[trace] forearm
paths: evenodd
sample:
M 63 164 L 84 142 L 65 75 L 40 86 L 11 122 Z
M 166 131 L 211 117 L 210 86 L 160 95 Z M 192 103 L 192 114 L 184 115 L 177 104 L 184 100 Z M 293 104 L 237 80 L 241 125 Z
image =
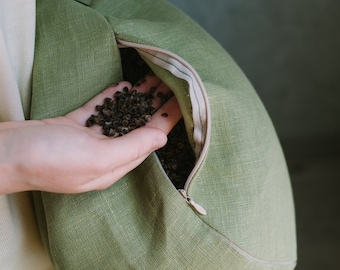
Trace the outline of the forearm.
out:
M 16 128 L 22 128 L 30 126 L 40 125 L 45 124 L 41 121 L 33 120 L 27 120 L 25 121 L 16 121 L 0 122 L 0 132 L 7 130 L 12 130 Z
M 21 169 L 23 166 L 22 162 L 25 159 L 17 158 L 23 155 L 26 150 L 20 144 L 27 139 L 26 136 L 20 136 L 25 134 L 29 127 L 41 126 L 45 124 L 41 121 L 29 120 L 27 121 L 14 121 L 4 122 L 0 123 L 0 194 L 5 194 L 19 192 L 33 189 L 28 185 L 28 177 L 23 174 Z

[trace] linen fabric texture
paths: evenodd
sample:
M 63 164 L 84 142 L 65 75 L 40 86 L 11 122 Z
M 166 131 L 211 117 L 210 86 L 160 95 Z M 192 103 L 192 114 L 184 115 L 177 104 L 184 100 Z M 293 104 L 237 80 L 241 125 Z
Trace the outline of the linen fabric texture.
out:
M 31 111 L 31 120 L 63 115 L 77 108 L 110 85 L 122 80 L 121 61 L 118 46 L 133 46 L 157 75 L 172 89 L 180 104 L 188 135 L 198 160 L 185 188 L 189 196 L 206 209 L 208 215 L 204 216 L 194 211 L 170 181 L 155 154 L 150 155 L 141 165 L 104 191 L 95 191 L 77 195 L 34 192 L 35 206 L 42 238 L 56 269 L 294 269 L 296 262 L 296 247 L 294 209 L 290 182 L 283 154 L 272 124 L 260 100 L 246 77 L 222 47 L 193 21 L 166 1 L 136 0 L 119 1 L 115 0 L 74 1 L 70 0 L 37 0 L 37 27 Z

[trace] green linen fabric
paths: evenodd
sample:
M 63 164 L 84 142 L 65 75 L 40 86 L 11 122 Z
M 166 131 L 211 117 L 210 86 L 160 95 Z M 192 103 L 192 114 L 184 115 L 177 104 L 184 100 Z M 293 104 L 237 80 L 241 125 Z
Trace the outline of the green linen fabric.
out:
M 35 192 L 34 196 L 37 216 L 42 237 L 56 269 L 274 269 L 294 269 L 296 262 L 296 247 L 294 209 L 291 187 L 283 154 L 272 124 L 262 104 L 248 80 L 223 48 L 193 21 L 166 1 L 158 0 L 102 0 L 84 1 L 62 0 L 37 0 L 37 29 L 31 114 L 32 119 L 60 116 L 80 106 L 108 86 L 122 79 L 120 58 L 118 44 L 128 43 L 166 50 L 183 59 L 196 71 L 203 83 L 210 110 L 207 121 L 211 127 L 205 143 L 208 147 L 207 151 L 201 153 L 203 159 L 187 187 L 188 194 L 208 211 L 206 216 L 196 213 L 171 183 L 164 171 L 156 155 L 152 155 L 138 167 L 106 190 L 73 195 Z M 195 148 L 193 107 L 189 83 L 159 65 L 143 54 L 145 60 L 159 77 L 170 86 L 179 101 L 189 137 Z M 144 49 L 136 48 L 141 54 Z

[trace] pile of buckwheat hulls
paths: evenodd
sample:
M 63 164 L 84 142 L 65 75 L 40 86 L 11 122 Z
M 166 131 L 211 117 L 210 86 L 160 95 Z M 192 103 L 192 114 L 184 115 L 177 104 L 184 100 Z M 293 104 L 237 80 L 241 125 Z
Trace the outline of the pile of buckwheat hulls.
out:
M 152 118 L 152 114 L 157 110 L 152 105 L 156 88 L 152 87 L 148 93 L 142 93 L 132 89 L 130 92 L 126 86 L 122 91 L 116 92 L 112 98 L 106 98 L 102 105 L 96 105 L 97 115 L 92 115 L 85 124 L 89 127 L 96 124 L 102 126 L 104 135 L 112 137 L 122 136 L 135 129 L 145 125 Z M 181 119 L 169 134 L 167 145 L 156 151 L 160 161 L 166 173 L 176 188 L 183 188 L 186 181 L 195 163 L 195 156 L 188 139 L 183 119 Z M 128 48 L 120 49 L 122 61 L 123 74 L 124 80 L 128 81 L 133 85 L 138 85 L 151 70 L 134 49 Z M 157 97 L 161 100 L 162 105 L 173 95 L 171 91 L 167 96 L 158 91 Z M 162 116 L 167 118 L 167 113 L 163 113 Z
M 122 91 L 117 91 L 112 98 L 105 98 L 103 104 L 96 106 L 97 115 L 91 115 L 85 125 L 89 127 L 95 124 L 102 126 L 104 135 L 112 137 L 122 136 L 135 129 L 145 125 L 147 122 L 151 121 L 151 116 L 157 110 L 152 105 L 153 93 L 151 92 L 157 89 L 153 88 L 150 89 L 149 93 L 142 93 L 135 90 L 130 91 L 126 86 Z
M 169 134 L 167 144 L 162 148 L 156 151 L 160 161 L 166 173 L 176 188 L 181 189 L 183 188 L 186 181 L 195 164 L 195 156 L 190 144 L 188 140 L 183 119 L 181 119 Z

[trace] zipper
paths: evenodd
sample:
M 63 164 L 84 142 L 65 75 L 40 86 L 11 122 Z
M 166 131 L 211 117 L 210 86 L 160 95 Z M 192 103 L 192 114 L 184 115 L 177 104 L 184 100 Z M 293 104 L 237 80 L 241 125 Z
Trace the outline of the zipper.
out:
M 179 189 L 180 194 L 181 194 L 189 205 L 198 213 L 202 215 L 206 215 L 207 213 L 205 209 L 202 206 L 195 202 L 194 201 L 191 197 L 188 196 L 186 190 L 182 189 Z
M 128 47 L 136 49 L 138 53 L 157 65 L 167 70 L 177 77 L 183 79 L 189 83 L 189 93 L 191 101 L 193 113 L 194 131 L 193 138 L 194 136 L 195 148 L 196 162 L 194 167 L 185 183 L 184 188 L 179 190 L 180 193 L 191 207 L 198 213 L 202 215 L 206 215 L 206 210 L 200 205 L 194 202 L 192 198 L 188 196 L 188 191 L 191 181 L 201 165 L 207 152 L 210 139 L 210 134 L 211 126 L 210 121 L 211 117 L 209 104 L 204 85 L 197 71 L 186 61 L 177 55 L 167 50 L 148 45 L 139 44 L 118 39 L 117 41 L 120 48 Z

